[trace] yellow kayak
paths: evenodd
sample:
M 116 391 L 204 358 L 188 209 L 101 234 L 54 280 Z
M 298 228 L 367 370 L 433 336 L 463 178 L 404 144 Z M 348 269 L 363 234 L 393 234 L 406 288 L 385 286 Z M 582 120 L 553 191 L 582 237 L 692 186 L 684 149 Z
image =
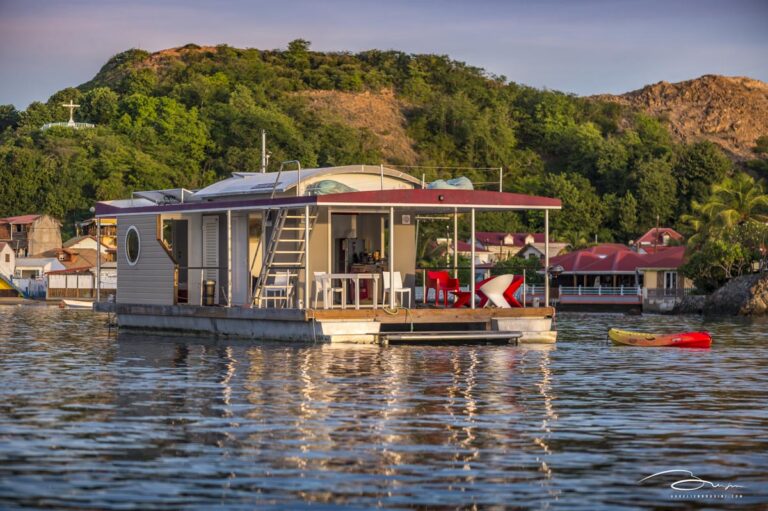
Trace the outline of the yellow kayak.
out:
M 626 331 L 613 328 L 609 330 L 608 335 L 614 344 L 649 347 L 676 347 L 699 348 L 709 348 L 711 345 L 711 335 L 707 332 L 688 332 L 665 334 Z

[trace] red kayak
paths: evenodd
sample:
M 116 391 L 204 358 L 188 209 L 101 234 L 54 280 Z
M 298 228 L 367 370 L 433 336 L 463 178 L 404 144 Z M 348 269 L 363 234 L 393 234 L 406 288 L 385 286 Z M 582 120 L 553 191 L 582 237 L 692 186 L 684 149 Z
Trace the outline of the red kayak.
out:
M 710 334 L 707 332 L 688 332 L 668 334 L 658 334 L 638 332 L 632 332 L 615 329 L 610 329 L 608 333 L 609 337 L 614 344 L 647 347 L 670 347 L 693 348 L 710 348 L 712 341 Z

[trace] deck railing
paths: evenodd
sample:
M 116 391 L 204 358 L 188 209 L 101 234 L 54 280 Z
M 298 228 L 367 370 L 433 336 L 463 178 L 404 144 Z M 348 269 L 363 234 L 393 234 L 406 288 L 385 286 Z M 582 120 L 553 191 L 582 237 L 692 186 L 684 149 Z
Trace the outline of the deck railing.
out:
M 696 288 L 657 288 L 655 289 L 646 289 L 644 294 L 648 298 L 676 298 L 681 299 L 685 296 L 701 294 Z
M 571 287 L 561 286 L 559 289 L 559 295 L 561 296 L 636 296 L 641 295 L 641 287 L 637 286 L 620 286 L 616 287 L 588 286 L 579 286 Z
M 93 128 L 96 126 L 91 123 L 79 122 L 75 122 L 71 123 L 67 122 L 54 122 L 50 123 L 46 123 L 42 126 L 42 130 L 46 130 L 55 127 L 62 127 L 79 129 L 86 128 Z

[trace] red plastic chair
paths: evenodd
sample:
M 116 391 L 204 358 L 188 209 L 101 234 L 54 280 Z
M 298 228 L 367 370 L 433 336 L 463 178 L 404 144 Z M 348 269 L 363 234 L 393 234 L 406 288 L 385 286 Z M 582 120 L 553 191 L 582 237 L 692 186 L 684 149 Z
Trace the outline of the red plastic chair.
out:
M 522 307 L 522 305 L 514 296 L 517 291 L 523 283 L 523 276 L 516 276 L 505 290 L 503 294 L 505 300 L 509 303 L 511 307 Z M 483 285 L 497 277 L 493 276 L 476 283 L 476 294 L 479 299 L 476 305 L 479 309 L 485 307 L 489 299 L 480 289 Z M 458 299 L 453 307 L 462 307 L 470 304 L 471 292 L 460 292 L 455 293 Z
M 460 308 L 471 304 L 471 291 L 454 291 L 453 293 L 457 298 L 453 306 L 455 308 Z M 488 301 L 488 297 L 481 292 L 479 288 L 484 284 L 495 277 L 491 277 L 476 283 L 475 292 L 479 300 L 476 304 L 476 308 L 483 308 Z
M 430 288 L 435 290 L 435 304 L 437 305 L 439 302 L 440 291 L 443 293 L 443 298 L 444 306 L 448 307 L 448 292 L 459 292 L 459 279 L 455 278 L 451 278 L 447 271 L 427 271 L 427 281 L 426 292 L 428 296 Z M 427 297 L 425 296 L 425 302 Z
M 523 283 L 523 276 L 517 275 L 513 280 L 504 292 L 503 295 L 507 302 L 514 308 L 521 308 L 522 304 L 516 299 L 514 295 Z

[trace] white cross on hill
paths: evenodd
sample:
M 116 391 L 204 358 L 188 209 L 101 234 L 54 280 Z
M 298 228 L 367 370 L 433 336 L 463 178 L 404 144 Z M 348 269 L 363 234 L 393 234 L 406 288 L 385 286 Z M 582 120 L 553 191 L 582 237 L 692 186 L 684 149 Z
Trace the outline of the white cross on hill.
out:
M 78 104 L 74 104 L 72 100 L 70 100 L 69 104 L 62 104 L 65 108 L 69 108 L 70 112 L 70 118 L 69 116 L 68 126 L 73 127 L 75 127 L 75 123 L 73 117 L 74 109 L 80 107 L 80 105 Z

